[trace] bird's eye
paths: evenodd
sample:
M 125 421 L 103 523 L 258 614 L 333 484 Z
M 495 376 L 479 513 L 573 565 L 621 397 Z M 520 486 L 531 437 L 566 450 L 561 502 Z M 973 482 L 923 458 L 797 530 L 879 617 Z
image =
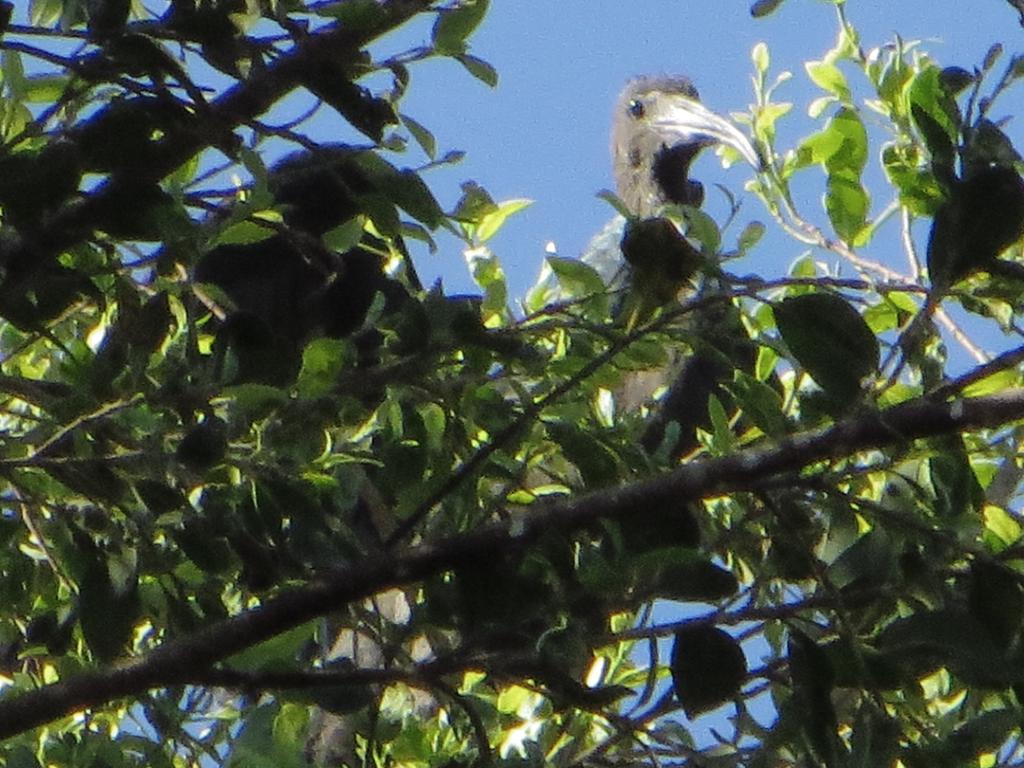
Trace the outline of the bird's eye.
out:
M 635 118 L 642 118 L 645 112 L 645 108 L 643 102 L 637 99 L 634 99 L 629 102 L 627 109 L 628 113 Z

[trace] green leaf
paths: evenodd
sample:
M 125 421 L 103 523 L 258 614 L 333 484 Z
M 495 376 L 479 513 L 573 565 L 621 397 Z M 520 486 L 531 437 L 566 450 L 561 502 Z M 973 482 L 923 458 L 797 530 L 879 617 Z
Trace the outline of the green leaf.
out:
M 484 300 L 482 304 L 485 325 L 492 327 L 492 319 L 503 317 L 507 307 L 508 291 L 506 277 L 499 260 L 491 253 L 485 249 L 473 249 L 466 252 L 465 256 L 473 279 L 484 291 Z
M 312 621 L 290 629 L 252 646 L 229 657 L 226 662 L 230 667 L 241 670 L 254 672 L 280 670 L 294 668 L 297 664 L 300 652 L 315 635 L 317 621 Z
M 984 527 L 984 542 L 992 551 L 997 553 L 1002 551 L 1019 540 L 1024 533 L 1020 523 L 1017 519 L 1006 512 L 1003 508 L 989 504 L 984 507 L 983 511 Z
M 766 229 L 765 225 L 759 221 L 751 221 L 745 226 L 738 239 L 737 244 L 737 250 L 740 256 L 748 254 L 760 241 L 765 233 Z
M 493 210 L 480 217 L 475 228 L 475 238 L 478 243 L 485 243 L 499 231 L 509 217 L 530 206 L 533 201 L 526 199 L 513 199 L 501 203 Z
M 236 567 L 237 563 L 225 538 L 215 533 L 215 524 L 201 515 L 186 520 L 182 527 L 171 531 L 171 537 L 183 554 L 203 571 L 209 574 L 225 573 Z
M 576 467 L 589 487 L 597 488 L 612 483 L 619 474 L 618 457 L 604 442 L 598 439 L 589 431 L 581 428 L 577 425 L 557 422 L 545 423 L 545 429 L 549 435 L 561 448 L 568 460 Z
M 320 338 L 312 341 L 303 349 L 302 366 L 296 384 L 300 397 L 312 399 L 326 395 L 336 389 L 341 374 L 350 362 L 347 355 L 349 347 L 344 340 L 330 338 Z
M 963 389 L 963 396 L 969 398 L 980 397 L 1004 391 L 1011 387 L 1019 386 L 1021 376 L 1019 370 L 1012 369 L 1004 369 L 973 382 Z
M 805 140 L 799 151 L 808 153 L 812 162 L 824 165 L 828 174 L 847 173 L 858 177 L 866 163 L 868 154 L 866 130 L 856 111 L 851 108 L 843 107 L 831 118 L 824 129 Z
M 424 152 L 431 160 L 435 160 L 437 147 L 435 138 L 431 132 L 423 125 L 408 115 L 401 114 L 400 119 L 407 129 Z
M 364 216 L 357 216 L 324 233 L 322 238 L 324 245 L 330 249 L 340 253 L 343 253 L 359 245 L 365 233 L 366 222 Z
M 751 50 L 751 59 L 758 73 L 763 76 L 766 74 L 770 67 L 770 53 L 767 44 L 763 42 L 757 42 Z M 760 0 L 755 6 L 759 5 L 772 7 L 767 11 L 769 12 L 777 7 L 781 0 Z M 756 16 L 756 15 L 752 6 L 751 13 Z
M 265 417 L 275 410 L 288 402 L 289 396 L 287 392 L 277 387 L 265 384 L 255 383 L 246 383 L 223 388 L 223 393 L 226 397 L 230 397 L 239 415 L 251 422 Z
M 0 59 L 2 64 L 3 82 L 12 100 L 18 102 L 23 101 L 27 86 L 25 74 L 20 54 L 11 50 L 4 50 Z
M 854 109 L 843 107 L 831 118 L 825 129 L 806 140 L 800 150 L 808 152 L 813 161 L 824 165 L 828 178 L 828 187 L 825 202 L 827 212 L 836 231 L 845 241 L 853 243 L 864 228 L 869 206 L 868 194 L 859 181 L 867 159 L 867 135 L 862 122 Z
M 497 205 L 487 190 L 473 180 L 461 183 L 462 194 L 451 216 L 458 221 L 468 225 L 476 225 L 482 217 L 497 210 Z
M 363 152 L 357 156 L 356 161 L 361 169 L 366 172 L 374 187 L 383 194 L 382 209 L 396 205 L 410 215 L 432 229 L 438 228 L 444 219 L 444 215 L 439 204 L 428 187 L 416 172 L 408 169 L 400 170 L 374 152 Z M 376 225 L 380 223 L 380 217 L 373 211 L 369 211 Z
M 831 584 L 836 588 L 841 589 L 847 587 L 884 583 L 897 566 L 896 554 L 889 534 L 882 528 L 875 528 L 860 537 L 844 550 L 828 568 L 826 573 Z
M 686 235 L 695 239 L 703 246 L 703 250 L 708 253 L 717 253 L 720 247 L 721 235 L 717 223 L 710 215 L 698 208 L 687 207 L 683 210 L 686 223 Z
M 354 32 L 361 30 L 371 30 L 379 28 L 385 17 L 385 10 L 377 0 L 340 0 L 337 2 L 314 6 L 316 15 L 327 18 L 337 19 L 345 29 Z
M 769 437 L 780 438 L 788 432 L 788 424 L 782 408 L 782 399 L 778 392 L 767 384 L 739 370 L 736 375 L 736 379 L 728 385 L 728 390 L 736 400 L 746 418 Z
M 580 260 L 553 256 L 549 256 L 546 260 L 558 280 L 564 294 L 569 298 L 576 298 L 605 293 L 606 288 L 604 282 L 598 272 L 591 266 Z
M 297 704 L 273 701 L 256 707 L 244 720 L 244 726 L 233 741 L 230 757 L 226 763 L 226 768 L 305 768 L 310 763 L 303 755 L 303 745 L 304 722 L 306 707 L 302 707 L 297 719 L 290 714 L 301 706 Z
M 624 202 L 612 191 L 606 189 L 599 191 L 596 196 L 611 205 L 618 214 L 627 219 L 631 218 L 632 214 L 629 210 Z
M 919 216 L 932 216 L 944 198 L 944 193 L 930 169 L 922 168 L 922 157 L 916 145 L 888 144 L 882 149 L 882 165 L 890 182 L 899 190 L 901 204 L 907 207 L 910 212 Z
M 221 231 L 211 243 L 211 248 L 218 245 L 245 244 L 259 242 L 274 236 L 276 232 L 274 229 L 264 226 L 251 219 L 247 219 L 231 225 Z
M 922 136 L 935 164 L 942 168 L 944 174 L 951 176 L 955 159 L 955 148 L 958 143 L 961 119 L 958 108 L 943 81 L 941 72 L 936 66 L 928 66 L 916 75 L 907 90 L 908 110 Z
M 5 750 L 5 768 L 40 768 L 40 764 L 33 753 L 28 747 L 22 744 L 16 744 Z
M 440 54 L 458 54 L 465 51 L 467 39 L 482 21 L 489 7 L 489 0 L 460 0 L 453 7 L 439 9 L 432 31 L 432 45 Z
M 462 64 L 471 75 L 492 88 L 497 86 L 499 77 L 496 69 L 489 63 L 478 57 L 463 53 L 455 55 L 454 58 Z
M 832 94 L 841 100 L 846 101 L 850 100 L 850 91 L 845 77 L 842 72 L 833 62 L 827 61 L 812 61 L 805 63 L 805 68 L 811 80 L 820 88 Z
M 430 402 L 420 405 L 417 409 L 424 426 L 427 449 L 433 452 L 439 452 L 443 445 L 447 422 L 447 415 L 443 408 L 436 403 Z
M 70 81 L 68 77 L 60 75 L 34 75 L 26 78 L 25 85 L 24 100 L 28 103 L 53 103 L 59 100 L 66 90 Z
M 776 324 L 783 339 L 796 359 L 822 388 L 842 401 L 847 402 L 858 396 L 861 380 L 877 370 L 880 354 L 878 341 L 856 309 L 841 297 L 830 293 L 812 293 L 786 299 L 773 307 Z
M 837 234 L 847 243 L 859 245 L 862 234 L 865 230 L 870 203 L 867 191 L 855 176 L 844 173 L 833 173 L 828 176 L 825 204 L 830 221 Z

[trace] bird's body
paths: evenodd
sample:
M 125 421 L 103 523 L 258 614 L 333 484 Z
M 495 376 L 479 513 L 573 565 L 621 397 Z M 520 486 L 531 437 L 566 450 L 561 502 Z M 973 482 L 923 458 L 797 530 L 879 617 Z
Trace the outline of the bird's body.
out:
M 616 103 L 612 133 L 612 156 L 618 194 L 633 218 L 627 222 L 619 249 L 629 263 L 624 276 L 629 288 L 623 306 L 627 327 L 633 327 L 654 309 L 676 299 L 700 263 L 699 253 L 681 232 L 656 219 L 670 206 L 701 206 L 704 196 L 703 185 L 690 177 L 691 164 L 702 149 L 718 143 L 732 148 L 756 169 L 762 162 L 751 142 L 730 122 L 704 107 L 691 80 L 678 77 L 639 77 L 629 82 Z M 695 445 L 695 429 L 708 421 L 707 400 L 731 374 L 728 358 L 741 353 L 736 342 L 750 343 L 733 313 L 723 310 L 691 320 L 688 334 L 702 340 L 684 360 L 673 360 L 668 369 L 630 378 L 618 398 L 621 407 L 631 408 L 665 385 L 669 387 L 643 437 L 647 450 L 659 449 L 672 422 L 678 425 L 669 453 L 678 457 Z

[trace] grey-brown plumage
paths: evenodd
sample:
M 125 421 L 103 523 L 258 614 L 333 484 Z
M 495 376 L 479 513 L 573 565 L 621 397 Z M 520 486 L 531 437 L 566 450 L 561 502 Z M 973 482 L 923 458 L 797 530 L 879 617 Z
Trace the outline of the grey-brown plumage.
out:
M 630 80 L 618 99 L 613 120 L 612 139 L 613 168 L 619 195 L 631 213 L 639 217 L 655 216 L 665 204 L 671 203 L 698 206 L 703 202 L 703 186 L 689 177 L 690 165 L 701 149 L 719 143 L 732 147 L 756 169 L 761 163 L 757 151 L 735 125 L 701 105 L 697 91 L 689 79 L 679 76 L 653 77 L 645 76 Z
M 645 77 L 630 80 L 618 99 L 613 120 L 612 137 L 613 167 L 619 196 L 632 215 L 642 219 L 659 215 L 667 204 L 701 206 L 704 197 L 703 186 L 689 176 L 692 163 L 701 150 L 715 144 L 729 145 L 756 169 L 763 164 L 755 148 L 734 124 L 704 107 L 690 79 L 681 76 Z M 692 355 L 679 365 L 672 383 L 643 436 L 644 447 L 653 451 L 663 444 L 670 423 L 678 424 L 678 433 L 668 448 L 671 455 L 679 457 L 696 446 L 695 429 L 708 423 L 708 399 L 711 394 L 727 400 L 722 384 L 731 378 L 733 368 L 751 356 L 753 348 L 733 308 L 723 308 L 712 316 L 695 317 L 690 332 L 700 340 Z M 653 389 L 649 382 L 633 383 L 634 391 L 623 393 L 623 404 L 639 400 L 636 389 Z M 664 371 L 657 376 L 661 383 L 665 378 Z

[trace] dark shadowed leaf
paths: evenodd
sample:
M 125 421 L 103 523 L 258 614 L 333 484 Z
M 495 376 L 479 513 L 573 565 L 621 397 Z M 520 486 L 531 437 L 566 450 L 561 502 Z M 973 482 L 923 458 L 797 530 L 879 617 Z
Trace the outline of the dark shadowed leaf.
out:
M 734 574 L 710 561 L 703 555 L 691 549 L 667 549 L 652 552 L 637 559 L 639 578 L 647 580 L 647 584 L 641 586 L 641 591 L 665 599 L 684 601 L 696 601 L 715 602 L 734 595 L 740 586 Z
M 936 497 L 934 509 L 936 515 L 952 518 L 973 512 L 984 504 L 984 492 L 972 468 L 962 435 L 948 435 L 928 441 L 934 453 L 928 459 L 929 477 Z
M 939 76 L 941 85 L 951 95 L 956 95 L 975 82 L 975 76 L 970 72 L 960 67 L 953 66 L 942 69 Z
M 437 147 L 435 137 L 424 125 L 407 115 L 401 114 L 400 118 L 402 122 L 429 159 L 435 160 Z
M 679 630 L 676 634 L 671 657 L 671 668 L 674 690 L 688 717 L 692 718 L 699 714 L 714 709 L 727 702 L 738 693 L 747 674 L 746 660 L 739 643 L 723 630 L 716 627 L 702 625 Z
M 922 746 L 910 746 L 900 755 L 902 762 L 910 768 L 958 768 L 965 765 L 980 764 L 975 762 L 982 753 L 995 751 L 1019 726 L 1019 716 L 1012 709 L 998 709 L 984 712 L 955 729 L 952 733 L 939 741 Z
M 178 461 L 193 469 L 204 470 L 214 465 L 222 459 L 227 448 L 226 426 L 222 420 L 215 418 L 210 418 L 197 425 L 193 426 L 184 436 L 179 444 L 175 454 Z
M 646 495 L 630 513 L 621 519 L 623 541 L 628 550 L 636 552 L 668 546 L 696 547 L 700 541 L 700 528 L 695 514 L 685 500 L 672 493 Z
M 1003 53 L 1003 45 L 1000 43 L 994 43 L 987 51 L 982 63 L 982 70 L 985 71 L 989 70 L 996 62 Z
M 849 768 L 873 768 L 892 765 L 899 748 L 899 730 L 892 718 L 876 709 L 873 704 L 865 704 L 858 713 L 853 728 L 851 740 L 851 751 L 848 761 Z
M 998 647 L 1006 650 L 1017 637 L 1024 619 L 1024 595 L 1022 591 L 1020 574 L 1006 566 L 998 563 L 976 559 L 971 563 L 968 599 L 968 610 L 986 629 Z
M 875 528 L 859 538 L 839 555 L 826 572 L 831 584 L 840 589 L 856 585 L 872 584 L 877 585 L 883 583 L 892 575 L 897 563 L 895 550 L 892 545 L 890 535 L 882 528 Z
M 553 422 L 546 425 L 548 433 L 560 446 L 568 458 L 576 467 L 588 485 L 596 488 L 615 481 L 618 476 L 618 458 L 612 450 L 590 432 L 580 429 L 576 426 L 558 422 Z
M 340 1 L 314 6 L 317 15 L 336 19 L 343 24 L 346 29 L 355 31 L 365 29 L 372 29 L 378 25 L 384 13 L 380 3 L 376 0 L 338 0 Z
M 903 667 L 916 669 L 919 675 L 943 666 L 969 684 L 985 688 L 1004 689 L 1024 681 L 1024 671 L 1019 664 L 1010 662 L 996 644 L 984 625 L 971 614 L 959 609 L 951 608 L 933 611 L 921 611 L 896 620 L 885 627 L 877 641 L 878 648 Z
M 974 171 L 966 178 L 955 180 L 950 187 L 947 198 L 935 213 L 927 247 L 927 263 L 930 280 L 937 290 L 943 291 L 974 272 L 987 269 L 996 259 L 1000 253 L 1024 235 L 1024 181 L 1012 167 L 986 164 L 980 170 Z
M 478 57 L 467 54 L 458 54 L 454 58 L 462 64 L 471 75 L 492 88 L 498 85 L 498 74 L 496 69 L 488 62 Z
M 803 707 L 803 729 L 810 747 L 824 765 L 835 767 L 841 750 L 837 735 L 838 723 L 831 699 L 835 676 L 829 657 L 812 639 L 799 630 L 791 629 L 788 646 L 789 668 L 795 697 Z
M 944 83 L 940 69 L 931 65 L 918 73 L 911 82 L 908 93 L 911 116 L 931 155 L 933 170 L 944 182 L 952 177 L 956 155 L 955 149 L 959 141 L 961 118 L 956 102 Z
M 89 559 L 79 586 L 79 620 L 84 638 L 95 658 L 102 662 L 109 662 L 127 651 L 140 610 L 137 575 L 125 558 L 119 556 L 111 558 L 108 565 L 98 551 L 87 555 Z
M 773 307 L 776 324 L 783 339 L 797 360 L 823 389 L 841 400 L 852 400 L 858 393 L 862 379 L 876 370 L 879 363 L 879 342 L 856 309 L 840 296 L 828 293 L 812 293 L 786 299 Z
M 750 7 L 751 16 L 755 18 L 761 18 L 769 15 L 777 10 L 781 5 L 784 0 L 756 0 Z

